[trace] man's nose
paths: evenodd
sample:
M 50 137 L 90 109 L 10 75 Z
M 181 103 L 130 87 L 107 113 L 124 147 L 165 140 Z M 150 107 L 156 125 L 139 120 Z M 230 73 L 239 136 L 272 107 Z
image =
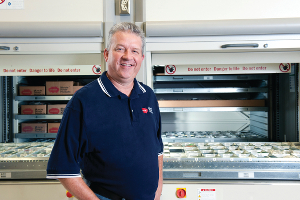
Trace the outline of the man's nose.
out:
M 124 59 L 129 60 L 133 58 L 131 57 L 133 57 L 131 52 L 127 50 L 128 51 L 125 51 L 122 57 Z

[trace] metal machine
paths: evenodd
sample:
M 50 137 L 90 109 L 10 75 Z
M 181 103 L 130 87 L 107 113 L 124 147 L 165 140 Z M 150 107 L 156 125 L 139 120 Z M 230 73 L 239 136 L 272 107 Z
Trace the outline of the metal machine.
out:
M 295 154 L 298 150 L 299 142 L 298 94 L 299 74 L 298 70 L 299 42 L 298 34 L 292 32 L 288 33 L 280 28 L 280 22 L 269 20 L 276 28 L 272 29 L 266 25 L 264 31 L 255 25 L 259 22 L 253 19 L 246 22 L 253 25 L 251 32 L 238 28 L 243 26 L 239 20 L 228 20 L 225 27 L 223 21 L 209 21 L 216 29 L 205 25 L 207 21 L 146 22 L 147 44 L 146 48 L 147 84 L 152 85 L 159 102 L 162 120 L 163 139 L 165 143 L 164 162 L 164 187 L 162 199 L 196 199 L 200 200 L 239 199 L 268 199 L 295 198 L 299 184 L 299 157 Z
M 179 199 L 196 200 L 269 199 L 276 200 L 296 197 L 300 176 L 300 155 L 298 106 L 299 80 L 300 36 L 296 32 L 286 33 L 282 29 L 272 30 L 264 29 L 265 33 L 259 32 L 259 27 L 254 28 L 251 35 L 239 28 L 239 35 L 232 30 L 228 31 L 221 21 L 214 21 L 212 25 L 223 28 L 218 33 L 204 26 L 201 30 L 196 28 L 201 26 L 201 22 L 186 23 L 187 30 L 196 31 L 196 36 L 185 35 L 185 31 L 169 32 L 163 29 L 176 30 L 180 24 L 163 22 L 159 24 L 145 22 L 146 36 L 146 57 L 142 74 L 145 83 L 153 88 L 159 102 L 162 120 L 162 136 L 164 143 L 164 187 L 161 199 L 166 200 Z M 48 122 L 59 121 L 63 115 L 24 115 L 20 113 L 20 105 L 66 103 L 72 96 L 20 96 L 17 89 L 21 85 L 40 84 L 45 81 L 53 81 L 57 75 L 59 81 L 75 79 L 87 83 L 92 77 L 75 75 L 62 66 L 68 61 L 66 65 L 72 65 L 72 55 L 64 55 L 64 59 L 50 66 L 66 70 L 61 75 L 55 74 L 51 76 L 41 72 L 33 77 L 21 71 L 18 76 L 14 76 L 14 70 L 23 70 L 19 63 L 18 51 L 17 58 L 1 78 L 4 88 L 2 92 L 3 124 L 2 140 L 0 144 L 0 164 L 1 180 L 23 180 L 45 179 L 47 163 L 56 133 L 25 133 L 20 130 L 20 122 Z M 76 64 L 82 70 L 98 73 L 97 68 L 86 60 Z M 40 55 L 38 59 L 51 61 L 51 56 Z M 95 55 L 79 55 L 88 60 L 89 56 L 97 60 Z M 99 48 L 96 52 L 87 50 L 86 54 L 99 54 Z M 236 28 L 240 24 L 232 23 Z M 42 69 L 50 69 L 43 65 Z M 253 20 L 254 27 L 257 21 Z

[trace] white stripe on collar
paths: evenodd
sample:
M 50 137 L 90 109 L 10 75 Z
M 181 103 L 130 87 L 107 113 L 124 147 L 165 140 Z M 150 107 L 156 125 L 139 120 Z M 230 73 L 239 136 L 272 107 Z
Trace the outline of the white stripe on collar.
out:
M 138 84 L 140 89 L 141 89 L 144 94 L 146 92 L 145 88 L 141 86 L 139 82 L 137 81 Z
M 98 81 L 99 85 L 104 93 L 109 97 L 111 97 L 109 93 L 107 91 L 105 87 L 100 78 L 99 76 Z

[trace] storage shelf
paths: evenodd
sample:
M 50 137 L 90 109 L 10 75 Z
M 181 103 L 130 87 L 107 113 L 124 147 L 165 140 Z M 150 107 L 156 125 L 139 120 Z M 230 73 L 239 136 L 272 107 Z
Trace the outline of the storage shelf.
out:
M 22 139 L 29 138 L 56 138 L 57 133 L 16 133 L 15 136 L 15 138 L 24 138 Z
M 15 99 L 17 101 L 68 101 L 73 97 L 71 96 L 16 96 Z
M 62 119 L 62 116 L 64 115 L 60 114 L 50 114 L 48 115 L 15 115 L 15 119 L 19 120 L 24 119 Z
M 160 107 L 160 112 L 194 112 L 211 111 L 268 111 L 268 108 L 266 107 Z
M 236 80 L 268 80 L 268 75 L 254 75 L 256 76 L 250 75 L 224 75 L 220 76 L 216 75 L 195 76 L 177 76 L 165 75 L 163 76 L 154 76 L 154 80 L 155 82 L 164 81 L 172 81 L 176 82 L 185 81 L 214 81 L 219 80 L 217 81 L 226 80 L 231 80 L 229 81 Z
M 178 93 L 240 93 L 259 92 L 268 92 L 268 89 L 266 88 L 162 88 L 160 89 L 154 89 L 154 93 L 159 94 L 167 94 Z

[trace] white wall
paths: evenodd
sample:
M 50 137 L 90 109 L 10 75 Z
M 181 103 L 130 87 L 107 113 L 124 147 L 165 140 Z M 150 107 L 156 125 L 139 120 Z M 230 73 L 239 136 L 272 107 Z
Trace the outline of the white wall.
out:
M 300 1 L 296 0 L 223 0 L 144 0 L 146 5 L 146 21 L 168 21 L 191 20 L 210 20 L 233 19 L 247 19 L 270 18 L 291 18 L 300 17 L 299 6 L 300 8 Z
M 0 22 L 16 22 L 35 21 L 33 22 L 42 21 L 99 21 L 103 21 L 103 0 L 62 0 L 58 1 L 46 0 L 24 0 L 24 9 L 18 10 L 0 10 Z

